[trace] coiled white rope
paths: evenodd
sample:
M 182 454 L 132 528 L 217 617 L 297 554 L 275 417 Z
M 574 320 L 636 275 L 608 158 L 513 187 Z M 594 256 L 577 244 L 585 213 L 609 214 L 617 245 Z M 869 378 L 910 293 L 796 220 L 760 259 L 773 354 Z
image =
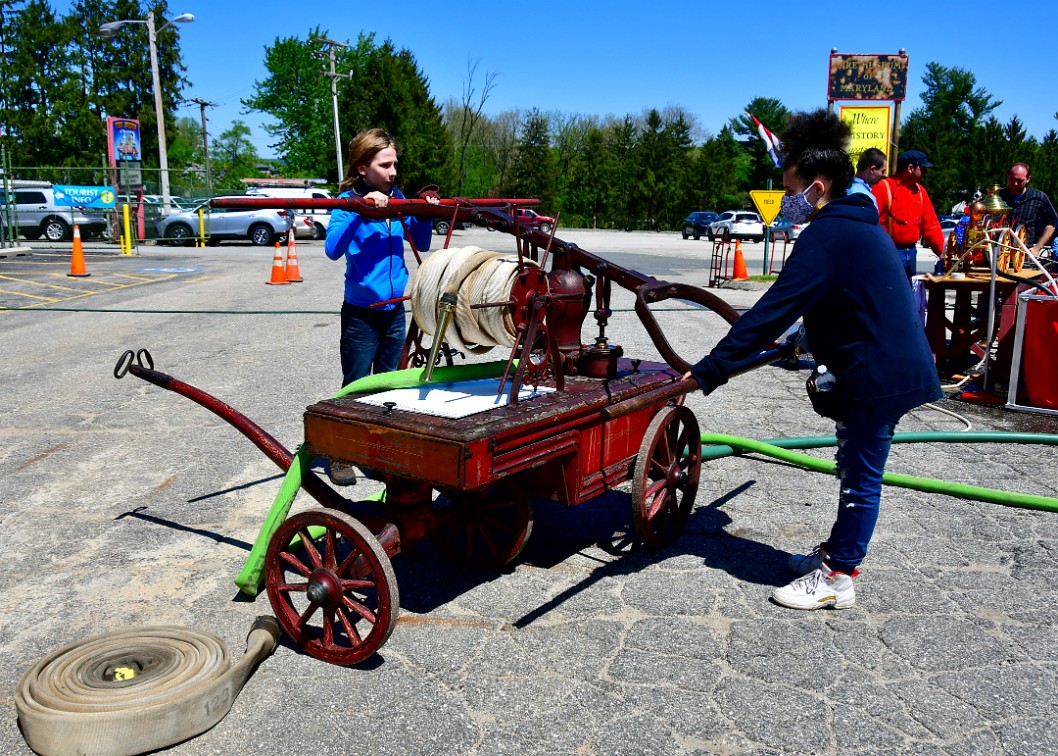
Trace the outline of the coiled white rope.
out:
M 15 702 L 24 737 L 33 750 L 41 754 L 92 754 L 98 756 L 119 756 L 157 750 L 207 731 L 224 717 L 255 666 L 275 649 L 281 630 L 273 617 L 259 617 L 247 638 L 247 651 L 236 665 L 230 667 L 227 646 L 215 635 L 175 626 L 150 627 L 92 637 L 68 645 L 44 657 L 24 674 L 16 689 Z
M 511 291 L 519 271 L 517 255 L 490 251 L 468 245 L 439 250 L 429 255 L 415 273 L 410 290 L 413 316 L 419 328 L 427 334 L 435 335 L 440 318 L 438 304 L 443 293 L 451 293 L 457 296 L 456 310 L 444 338 L 452 349 L 479 354 L 486 352 L 496 346 L 512 347 L 517 333 L 508 307 L 471 308 L 472 304 L 504 302 L 511 300 Z M 525 259 L 522 264 L 535 267 L 534 261 Z

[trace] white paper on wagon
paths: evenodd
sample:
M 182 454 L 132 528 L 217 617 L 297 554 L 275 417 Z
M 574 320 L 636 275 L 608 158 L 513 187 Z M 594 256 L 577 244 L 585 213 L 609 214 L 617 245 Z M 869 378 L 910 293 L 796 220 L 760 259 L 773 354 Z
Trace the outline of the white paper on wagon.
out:
M 419 385 L 415 387 L 391 390 L 359 398 L 355 401 L 377 406 L 385 406 L 389 401 L 394 403 L 394 409 L 447 418 L 461 418 L 509 404 L 510 380 L 506 385 L 502 394 L 496 394 L 499 384 L 497 379 L 479 379 L 470 381 Z M 532 388 L 523 386 L 519 391 L 518 402 L 532 399 L 555 390 L 549 387 Z

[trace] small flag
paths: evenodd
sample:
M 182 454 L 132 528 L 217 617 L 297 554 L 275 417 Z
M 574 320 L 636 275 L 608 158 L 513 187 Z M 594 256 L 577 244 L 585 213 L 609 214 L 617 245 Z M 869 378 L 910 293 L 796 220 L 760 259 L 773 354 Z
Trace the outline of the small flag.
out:
M 750 117 L 755 125 L 759 135 L 764 142 L 768 153 L 773 161 L 774 165 L 778 168 L 782 167 L 782 161 L 778 154 L 782 146 L 778 138 L 765 126 L 755 117 L 747 112 L 746 115 Z

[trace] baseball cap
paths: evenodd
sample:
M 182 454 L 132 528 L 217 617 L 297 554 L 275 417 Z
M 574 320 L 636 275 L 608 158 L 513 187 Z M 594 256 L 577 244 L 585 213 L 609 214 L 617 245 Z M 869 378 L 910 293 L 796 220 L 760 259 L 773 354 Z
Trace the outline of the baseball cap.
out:
M 898 155 L 898 162 L 902 165 L 916 165 L 925 168 L 930 168 L 934 166 L 928 159 L 924 152 L 917 150 L 909 150 Z

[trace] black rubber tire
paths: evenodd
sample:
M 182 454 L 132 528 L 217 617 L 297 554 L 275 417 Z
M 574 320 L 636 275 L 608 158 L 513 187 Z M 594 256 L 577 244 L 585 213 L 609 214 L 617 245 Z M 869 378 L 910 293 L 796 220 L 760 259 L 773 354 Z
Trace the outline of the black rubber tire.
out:
M 279 240 L 280 236 L 275 233 L 272 228 L 265 224 L 256 224 L 251 226 L 248 232 L 248 237 L 251 243 L 256 246 L 271 246 L 274 242 Z
M 450 226 L 449 222 L 445 220 L 437 220 L 434 224 L 434 233 L 442 236 L 447 235 L 449 230 Z
M 59 218 L 48 218 L 42 226 L 42 232 L 46 240 L 52 242 L 69 241 L 72 237 L 72 231 L 70 227 L 66 222 Z
M 313 223 L 313 240 L 320 241 L 325 239 L 326 235 L 326 227 L 319 223 Z
M 540 224 L 539 229 L 542 233 L 547 234 L 551 233 L 552 226 L 548 223 L 544 222 Z
M 182 245 L 187 246 L 191 245 L 195 236 L 193 229 L 185 223 L 174 223 L 166 229 L 166 236 L 174 246 Z

